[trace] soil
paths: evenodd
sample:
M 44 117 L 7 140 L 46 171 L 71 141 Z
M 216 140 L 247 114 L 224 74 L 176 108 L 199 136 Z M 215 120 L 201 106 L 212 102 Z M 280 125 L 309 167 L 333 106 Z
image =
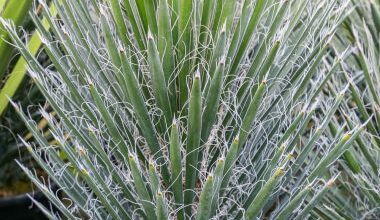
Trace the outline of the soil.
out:
M 36 186 L 29 181 L 27 180 L 20 180 L 13 182 L 4 186 L 0 186 L 0 198 L 10 197 L 19 195 L 31 192 L 37 190 Z M 36 172 L 38 177 L 42 180 L 42 179 L 47 180 L 47 176 L 45 172 L 40 169 L 37 169 Z
M 29 192 L 33 190 L 32 188 L 32 184 L 30 182 L 26 182 L 21 181 L 13 183 L 11 186 L 8 186 L 0 187 L 0 198 L 6 197 L 10 197 L 15 196 Z

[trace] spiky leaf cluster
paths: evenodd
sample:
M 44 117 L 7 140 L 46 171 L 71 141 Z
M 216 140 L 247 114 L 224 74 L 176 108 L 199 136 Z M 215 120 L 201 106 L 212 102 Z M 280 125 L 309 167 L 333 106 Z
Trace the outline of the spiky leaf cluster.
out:
M 35 158 L 64 193 L 65 199 L 59 198 L 28 169 L 24 169 L 33 181 L 60 210 L 60 215 L 72 219 L 82 218 L 99 219 L 207 219 L 211 218 L 250 219 L 269 217 L 279 219 L 315 217 L 322 215 L 315 207 L 333 186 L 338 173 L 328 170 L 357 138 L 363 126 L 354 126 L 346 132 L 341 128 L 334 137 L 327 129 L 345 97 L 346 86 L 334 87 L 340 91 L 334 96 L 321 99 L 321 93 L 341 63 L 340 59 L 329 60 L 327 48 L 337 26 L 343 21 L 347 4 L 341 1 L 225 0 L 221 1 L 181 0 L 91 0 L 87 1 L 61 0 L 50 1 L 57 9 L 57 16 L 51 15 L 47 2 L 42 0 L 42 13 L 49 23 L 49 29 L 43 26 L 37 14 L 31 15 L 44 44 L 44 49 L 53 63 L 50 68 L 43 68 L 29 52 L 17 35 L 13 25 L 3 21 L 15 44 L 29 63 L 30 73 L 54 111 L 56 116 L 41 109 L 41 114 L 47 121 L 55 142 L 48 142 L 25 113 L 15 105 L 17 110 L 33 134 L 36 142 L 25 144 Z M 58 214 L 36 202 L 50 218 L 58 218 Z
M 340 28 L 336 37 L 333 42 L 334 49 L 336 54 L 343 53 L 344 62 L 340 65 L 341 73 L 335 76 L 332 83 L 328 86 L 329 91 L 334 93 L 336 85 L 348 84 L 350 96 L 342 105 L 338 111 L 344 124 L 345 130 L 351 129 L 355 123 L 367 121 L 365 132 L 358 136 L 352 148 L 344 154 L 345 161 L 341 161 L 340 168 L 344 173 L 338 180 L 340 187 L 335 189 L 331 195 L 325 198 L 325 202 L 330 204 L 329 207 L 321 206 L 319 208 L 335 218 L 354 219 L 377 219 L 380 215 L 380 182 L 379 178 L 380 150 L 380 132 L 379 128 L 380 116 L 379 110 L 380 90 L 380 65 L 379 61 L 380 53 L 379 47 L 380 19 L 380 1 L 371 1 L 353 0 L 351 5 L 353 9 L 349 17 L 347 17 Z M 336 121 L 331 124 L 332 131 L 341 122 Z

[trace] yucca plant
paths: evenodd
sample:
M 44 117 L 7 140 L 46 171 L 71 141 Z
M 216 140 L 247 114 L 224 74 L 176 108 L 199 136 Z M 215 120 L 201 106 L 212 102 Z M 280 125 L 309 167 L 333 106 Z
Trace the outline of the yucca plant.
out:
M 35 142 L 24 141 L 25 146 L 64 193 L 64 198 L 57 197 L 49 188 L 50 183 L 44 183 L 30 170 L 19 164 L 33 181 L 61 212 L 56 213 L 36 202 L 49 218 L 88 219 L 203 219 L 308 218 L 317 218 L 325 214 L 314 208 L 329 192 L 339 174 L 329 169 L 351 145 L 365 127 L 366 122 L 355 123 L 347 132 L 340 130 L 333 137 L 327 129 L 345 96 L 346 85 L 333 87 L 340 92 L 328 98 L 321 94 L 340 64 L 341 58 L 329 62 L 328 45 L 338 25 L 344 20 L 347 3 L 340 1 L 225 0 L 221 1 L 151 0 L 93 0 L 89 1 L 53 0 L 59 20 L 51 14 L 45 1 L 41 0 L 50 29 L 43 26 L 39 17 L 31 14 L 42 40 L 45 50 L 53 64 L 47 68 L 42 67 L 18 37 L 11 23 L 1 20 L 20 52 L 28 62 L 30 74 L 56 113 L 54 117 L 41 108 L 41 114 L 47 121 L 56 143 L 49 143 L 33 121 L 15 103 L 14 106 L 34 136 Z
M 0 124 L 0 198 L 31 191 L 30 182 L 26 176 L 14 161 L 17 158 L 24 163 L 33 166 L 30 156 L 25 149 L 19 150 L 20 143 L 17 138 L 16 133 L 24 134 L 27 137 L 28 132 L 23 121 L 18 118 L 14 110 L 9 108 L 9 98 L 17 99 L 26 106 L 32 103 L 43 103 L 44 99 L 38 91 L 37 87 L 34 87 L 30 81 L 25 79 L 27 67 L 24 59 L 18 55 L 16 50 L 10 43 L 11 40 L 5 29 L 0 25 Z M 36 32 L 30 41 L 24 37 L 33 32 L 33 26 L 28 18 L 28 11 L 33 7 L 33 1 L 29 0 L 16 1 L 8 0 L 0 1 L 0 17 L 12 20 L 17 28 L 20 26 L 24 27 L 23 32 L 19 33 L 27 43 L 31 53 L 37 53 L 41 45 Z M 34 119 L 38 119 L 39 115 L 34 113 Z
M 379 178 L 380 150 L 380 132 L 379 128 L 380 116 L 379 112 L 380 88 L 380 66 L 379 62 L 380 52 L 379 44 L 380 22 L 380 1 L 372 1 L 352 0 L 352 5 L 355 10 L 345 20 L 333 44 L 337 54 L 346 49 L 346 53 L 344 61 L 340 67 L 341 73 L 334 76 L 334 85 L 329 85 L 330 91 L 334 91 L 336 85 L 349 84 L 349 97 L 339 110 L 342 121 L 346 122 L 346 129 L 351 129 L 353 124 L 368 121 L 366 128 L 366 132 L 358 136 L 353 147 L 343 156 L 351 163 L 341 163 L 341 169 L 345 175 L 341 175 L 339 182 L 341 182 L 341 187 L 335 189 L 333 194 L 326 199 L 330 205 L 328 208 L 330 213 L 337 218 L 352 219 L 377 219 L 380 215 L 380 182 Z M 347 49 L 347 45 L 351 46 Z

